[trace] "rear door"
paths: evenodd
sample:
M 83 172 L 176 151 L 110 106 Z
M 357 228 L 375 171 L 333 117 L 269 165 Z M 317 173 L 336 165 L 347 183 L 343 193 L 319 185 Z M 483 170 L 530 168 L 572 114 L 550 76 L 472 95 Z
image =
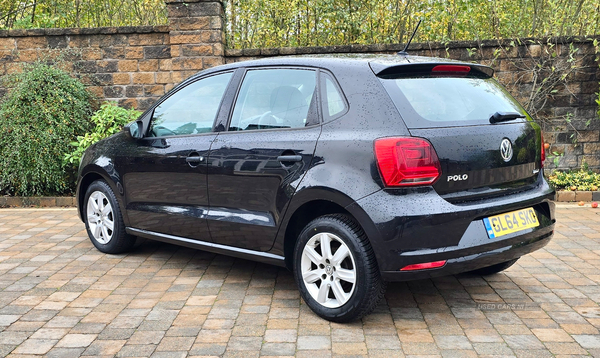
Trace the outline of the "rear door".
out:
M 281 219 L 301 179 L 311 163 L 317 140 L 320 134 L 319 116 L 317 112 L 316 70 L 304 68 L 270 68 L 247 70 L 235 101 L 227 131 L 220 132 L 213 145 L 209 161 L 208 189 L 210 200 L 208 223 L 212 237 L 215 243 L 259 251 L 268 251 L 273 244 Z
M 436 65 L 428 67 L 421 66 L 414 72 L 405 69 L 400 73 L 389 72 L 381 76 L 382 82 L 396 105 L 412 136 L 428 139 L 435 148 L 441 164 L 442 175 L 433 185 L 436 191 L 450 202 L 457 202 L 501 195 L 524 190 L 535 184 L 541 174 L 541 133 L 539 128 L 520 105 L 504 88 L 488 75 L 468 66 L 438 65 L 445 71 L 435 71 Z M 498 122 L 489 119 L 496 114 L 505 116 Z

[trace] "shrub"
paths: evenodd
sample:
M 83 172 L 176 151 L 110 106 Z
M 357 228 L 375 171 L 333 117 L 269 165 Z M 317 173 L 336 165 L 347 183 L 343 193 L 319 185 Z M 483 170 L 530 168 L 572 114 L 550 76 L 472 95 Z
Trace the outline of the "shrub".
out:
M 548 181 L 558 190 L 562 189 L 569 190 L 596 191 L 600 185 L 600 175 L 584 168 L 576 171 L 555 171 L 548 177 Z
M 75 177 L 73 168 L 65 164 L 63 160 L 64 155 L 71 150 L 69 143 L 90 130 L 89 118 L 92 112 L 91 103 L 93 98 L 81 82 L 60 69 L 41 62 L 24 65 L 22 72 L 3 77 L 4 85 L 10 89 L 0 104 L 0 171 L 0 193 L 26 196 L 63 194 L 72 192 Z
M 72 153 L 68 153 L 64 157 L 65 162 L 75 166 L 79 165 L 82 156 L 85 150 L 91 145 L 120 131 L 125 124 L 135 120 L 140 116 L 141 112 L 133 109 L 129 110 L 119 107 L 114 103 L 107 102 L 103 104 L 99 110 L 95 112 L 90 120 L 97 126 L 89 133 L 77 137 L 77 140 L 69 144 L 76 148 Z

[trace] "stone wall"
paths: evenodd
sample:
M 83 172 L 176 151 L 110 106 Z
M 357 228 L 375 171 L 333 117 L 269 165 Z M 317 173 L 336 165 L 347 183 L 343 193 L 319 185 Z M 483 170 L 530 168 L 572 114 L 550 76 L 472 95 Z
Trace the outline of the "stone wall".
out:
M 81 78 L 91 91 L 103 99 L 116 101 L 122 106 L 144 110 L 175 85 L 200 70 L 222 64 L 263 57 L 310 54 L 361 53 L 394 53 L 402 49 L 404 45 L 354 45 L 325 47 L 225 50 L 224 36 L 223 5 L 221 0 L 167 0 L 169 26 L 80 29 L 45 29 L 0 31 L 0 75 L 18 71 L 22 64 L 41 59 L 50 59 L 62 56 L 68 69 Z M 496 69 L 496 77 L 524 104 L 545 74 L 534 71 L 536 63 L 548 60 L 548 51 L 556 51 L 558 61 L 564 65 L 571 54 L 577 70 L 569 72 L 565 83 L 559 83 L 547 97 L 547 102 L 538 115 L 544 128 L 545 138 L 551 145 L 550 152 L 561 153 L 558 168 L 578 168 L 585 162 L 592 168 L 600 170 L 600 122 L 596 113 L 598 106 L 595 102 L 599 90 L 600 70 L 595 59 L 596 52 L 591 39 L 560 38 L 556 39 L 530 39 L 474 42 L 416 43 L 411 46 L 410 54 L 450 58 L 487 64 Z M 552 158 L 546 161 L 546 168 L 554 168 Z M 0 95 L 6 90 L 0 87 Z M 542 76 L 536 80 L 534 74 Z M 569 50 L 571 46 L 578 51 Z
M 19 71 L 23 63 L 28 63 L 38 60 L 61 58 L 66 69 L 74 73 L 99 97 L 104 99 L 118 101 L 121 106 L 140 108 L 147 108 L 153 100 L 166 92 L 172 85 L 171 77 L 165 77 L 163 71 L 169 71 L 171 67 L 171 49 L 169 43 L 169 32 L 167 27 L 128 27 L 122 28 L 70 29 L 19 30 L 0 33 L 0 75 Z
M 121 106 L 143 110 L 178 83 L 200 70 L 224 63 L 223 7 L 220 1 L 188 0 L 184 3 L 176 1 L 167 2 L 170 26 L 161 26 L 90 28 L 45 29 L 0 31 L 0 76 L 19 71 L 24 63 L 61 58 L 63 66 L 78 77 L 101 99 L 117 101 Z M 0 88 L 0 96 L 7 91 Z

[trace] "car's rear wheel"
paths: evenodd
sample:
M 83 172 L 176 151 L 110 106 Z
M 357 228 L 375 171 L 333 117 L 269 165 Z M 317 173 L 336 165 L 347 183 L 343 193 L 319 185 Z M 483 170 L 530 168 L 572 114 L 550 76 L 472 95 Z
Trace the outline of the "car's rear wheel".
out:
M 346 322 L 358 319 L 374 310 L 385 292 L 386 284 L 381 278 L 373 250 L 364 232 L 359 225 L 346 215 L 335 214 L 320 217 L 310 222 L 302 231 L 296 243 L 294 254 L 294 275 L 302 297 L 308 306 L 318 315 L 325 319 L 336 322 Z
M 513 265 L 517 262 L 518 258 L 516 259 L 510 260 L 505 262 L 486 267 L 481 268 L 473 271 L 470 272 L 477 275 L 490 275 L 498 273 L 506 269 L 507 269 Z
M 131 249 L 135 243 L 135 237 L 128 235 L 125 231 L 125 227 L 117 200 L 110 186 L 104 180 L 96 180 L 88 188 L 85 195 L 83 212 L 87 232 L 91 241 L 98 250 L 105 253 L 114 254 L 122 253 Z

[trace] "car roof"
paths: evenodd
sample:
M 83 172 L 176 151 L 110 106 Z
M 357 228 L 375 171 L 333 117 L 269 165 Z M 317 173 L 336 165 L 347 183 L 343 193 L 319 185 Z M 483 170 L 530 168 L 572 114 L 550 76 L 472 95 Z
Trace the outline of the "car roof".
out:
M 420 56 L 389 54 L 372 54 L 342 53 L 340 54 L 324 54 L 284 56 L 264 58 L 255 60 L 242 61 L 214 67 L 208 70 L 202 71 L 196 75 L 202 75 L 214 72 L 243 67 L 276 66 L 306 66 L 317 67 L 331 70 L 341 67 L 350 67 L 363 65 L 370 66 L 375 74 L 391 67 L 419 64 L 434 64 L 443 63 L 464 64 L 474 66 L 488 67 L 484 66 L 442 58 Z

